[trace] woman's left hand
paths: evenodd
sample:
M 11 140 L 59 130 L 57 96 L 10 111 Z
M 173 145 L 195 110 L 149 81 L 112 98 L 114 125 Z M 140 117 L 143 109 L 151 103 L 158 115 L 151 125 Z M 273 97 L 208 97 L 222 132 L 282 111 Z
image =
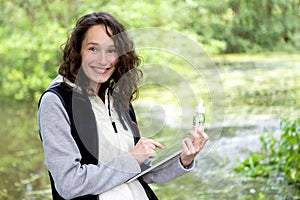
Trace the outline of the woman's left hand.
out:
M 193 127 L 193 130 L 189 131 L 188 135 L 189 134 L 194 137 L 191 139 L 187 138 L 183 140 L 183 151 L 180 156 L 180 159 L 181 163 L 184 167 L 188 167 L 193 161 L 196 156 L 201 150 L 204 146 L 208 139 L 209 139 L 207 135 L 204 131 L 204 128 L 202 127 L 198 128 L 198 130 L 197 131 L 195 127 Z

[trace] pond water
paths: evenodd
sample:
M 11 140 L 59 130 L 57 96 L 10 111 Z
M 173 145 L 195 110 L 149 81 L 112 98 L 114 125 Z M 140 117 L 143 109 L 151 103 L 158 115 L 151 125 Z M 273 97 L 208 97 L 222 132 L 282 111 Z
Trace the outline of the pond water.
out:
M 300 199 L 300 192 L 292 186 L 286 184 L 281 176 L 271 179 L 258 178 L 254 179 L 241 176 L 232 170 L 238 163 L 252 153 L 260 149 L 259 137 L 269 131 L 279 135 L 279 119 L 283 116 L 288 116 L 292 118 L 299 116 L 300 112 L 299 90 L 300 60 L 296 57 L 284 56 L 264 57 L 237 58 L 218 59 L 220 70 L 220 74 L 223 80 L 226 96 L 226 112 L 221 137 L 216 138 L 212 137 L 214 145 L 208 154 L 198 156 L 196 167 L 194 171 L 169 183 L 161 185 L 152 185 L 160 199 L 206 199 L 279 199 Z M 13 102 L 1 99 L 1 107 L 0 118 L 2 122 L 0 129 L 1 140 L 0 153 L 1 158 L 0 167 L 0 199 L 11 200 L 21 199 L 28 200 L 40 200 L 51 199 L 47 170 L 44 165 L 44 158 L 36 122 L 36 105 Z M 213 126 L 206 130 L 208 134 L 213 133 Z

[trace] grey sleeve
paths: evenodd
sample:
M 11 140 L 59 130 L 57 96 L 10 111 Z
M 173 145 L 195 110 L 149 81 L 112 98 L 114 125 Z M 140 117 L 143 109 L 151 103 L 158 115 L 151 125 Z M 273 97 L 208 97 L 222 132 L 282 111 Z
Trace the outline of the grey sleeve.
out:
M 125 182 L 132 177 L 140 172 L 141 170 L 139 165 L 130 152 L 123 153 L 106 165 L 101 164 L 95 165 L 91 164 L 81 165 L 80 161 L 82 157 L 76 144 L 71 134 L 69 117 L 58 96 L 48 91 L 42 98 L 38 115 L 38 122 L 43 142 L 44 154 L 45 152 L 46 165 L 54 180 L 56 189 L 61 196 L 67 199 L 69 199 L 89 194 L 100 194 L 116 186 Z
M 143 178 L 144 181 L 149 184 L 152 183 L 165 183 L 175 179 L 189 172 L 194 169 L 195 165 L 195 161 L 193 161 L 191 165 L 186 168 L 183 167 L 179 159 L 179 157 L 176 157 L 171 160 L 167 162 L 167 163 L 156 169 L 144 175 Z

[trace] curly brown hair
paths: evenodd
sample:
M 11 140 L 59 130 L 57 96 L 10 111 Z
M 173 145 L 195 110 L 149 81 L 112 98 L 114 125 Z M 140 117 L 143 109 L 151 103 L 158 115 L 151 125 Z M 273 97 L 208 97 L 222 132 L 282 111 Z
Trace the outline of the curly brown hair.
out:
M 104 25 L 107 34 L 114 41 L 118 55 L 118 61 L 115 65 L 115 71 L 106 83 L 102 83 L 98 95 L 101 97 L 109 86 L 112 90 L 122 77 L 122 83 L 118 85 L 118 93 L 117 97 L 120 101 L 118 102 L 128 102 L 123 104 L 127 107 L 128 103 L 137 97 L 138 88 L 137 87 L 142 74 L 141 70 L 137 68 L 140 64 L 141 60 L 133 48 L 133 42 L 128 36 L 125 28 L 122 24 L 118 22 L 116 18 L 105 12 L 97 12 L 95 13 L 87 14 L 79 19 L 76 23 L 76 25 L 70 35 L 63 50 L 62 62 L 59 68 L 59 74 L 73 83 L 77 83 L 83 88 L 87 89 L 90 84 L 88 79 L 84 73 L 79 73 L 83 70 L 80 70 L 82 61 L 81 52 L 82 43 L 89 28 L 95 25 Z M 124 76 L 127 72 L 131 72 L 129 76 Z

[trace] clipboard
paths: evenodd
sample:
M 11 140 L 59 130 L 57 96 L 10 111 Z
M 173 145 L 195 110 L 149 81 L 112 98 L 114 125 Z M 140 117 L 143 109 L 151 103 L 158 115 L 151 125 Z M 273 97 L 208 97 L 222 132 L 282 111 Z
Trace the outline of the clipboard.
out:
M 151 163 L 153 164 L 150 167 L 144 170 L 140 173 L 128 180 L 127 183 L 129 183 L 146 174 L 166 164 L 170 161 L 173 161 L 174 158 L 179 157 L 179 156 L 182 152 L 182 148 L 180 144 L 180 149 L 178 143 L 176 143 L 176 144 L 169 147 L 160 151 L 155 158 L 154 157 Z

